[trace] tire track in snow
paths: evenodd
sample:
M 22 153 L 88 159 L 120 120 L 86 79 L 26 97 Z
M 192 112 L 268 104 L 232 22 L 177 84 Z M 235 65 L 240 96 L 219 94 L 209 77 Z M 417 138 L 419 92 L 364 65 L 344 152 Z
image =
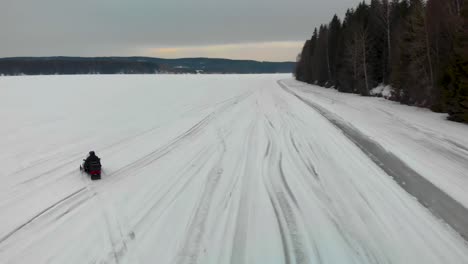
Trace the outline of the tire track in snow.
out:
M 341 120 L 336 116 L 324 108 L 308 100 L 303 98 L 290 89 L 280 80 L 276 82 L 282 89 L 313 109 L 326 119 L 338 129 L 379 167 L 390 176 L 394 178 L 399 185 L 410 194 L 417 198 L 420 204 L 447 223 L 468 242 L 468 209 L 429 181 L 392 153 L 388 152 L 379 144 L 363 134 L 351 125 Z
M 107 237 L 112 250 L 107 254 L 107 258 L 105 262 L 106 264 L 111 260 L 118 264 L 128 251 L 128 247 L 127 244 L 135 239 L 135 235 L 134 231 L 124 232 L 122 226 L 121 222 L 117 215 L 114 211 L 110 211 L 112 207 L 105 205 L 104 201 L 96 193 L 97 199 L 97 205 L 104 220 L 107 233 Z M 119 232 L 117 233 L 113 231 Z
M 141 169 L 151 164 L 172 151 L 186 141 L 190 140 L 199 135 L 204 128 L 213 120 L 222 113 L 228 110 L 239 103 L 247 98 L 253 94 L 251 92 L 246 94 L 235 98 L 220 107 L 198 122 L 186 131 L 175 138 L 168 143 L 133 162 L 112 173 L 110 176 L 118 177 L 123 175 L 124 177 L 127 172 L 136 170 L 137 169 Z
M 142 235 L 146 232 L 140 229 L 157 220 L 172 203 L 179 197 L 181 192 L 188 187 L 189 183 L 193 181 L 203 166 L 199 165 L 193 176 L 187 177 L 186 173 L 183 173 L 184 168 L 174 182 L 169 187 L 161 197 L 158 192 L 159 199 L 155 197 L 148 200 L 151 204 L 151 199 L 156 199 L 149 208 L 145 209 L 146 212 L 138 218 L 139 220 L 133 225 L 131 234 L 135 237 L 135 232 L 141 233 Z M 160 154 L 156 157 L 152 157 L 154 161 L 167 154 L 177 147 L 182 141 L 186 142 L 187 139 L 199 136 L 203 129 L 209 125 L 210 125 L 213 120 L 233 106 L 239 103 L 239 101 L 234 101 L 217 109 L 212 113 L 197 123 L 170 143 L 150 154 Z M 194 158 L 189 164 L 204 164 L 210 159 L 212 155 L 210 155 L 216 148 L 212 145 L 203 148 Z M 114 247 L 115 241 L 111 237 L 111 241 L 114 249 L 109 255 L 108 260 L 113 260 L 117 262 L 127 251 L 125 241 L 123 241 L 123 247 Z M 241 96 L 234 98 L 238 100 L 247 98 L 250 94 Z M 137 168 L 141 168 L 140 169 L 149 164 L 149 163 L 143 165 L 139 163 Z M 192 166 L 188 167 L 188 164 L 184 171 L 193 170 Z M 105 213 L 106 221 L 109 222 L 109 214 Z M 138 164 L 133 163 L 129 165 L 134 166 Z M 225 145 L 223 142 L 222 146 L 225 150 Z M 150 156 L 145 156 L 144 160 Z M 141 162 L 141 159 L 136 162 Z M 211 193 L 209 190 L 207 193 Z M 163 206 L 163 208 L 158 207 Z
M 251 162 L 256 153 L 251 152 L 249 147 L 254 145 L 254 134 L 256 131 L 257 126 L 254 120 L 249 127 L 246 138 L 243 153 L 240 155 L 245 158 L 245 166 L 243 170 L 241 190 L 239 205 L 239 208 L 237 212 L 236 222 L 234 238 L 231 255 L 231 263 L 246 263 L 246 253 L 248 230 L 249 211 L 250 211 L 251 190 L 254 186 L 252 185 L 254 173 L 248 173 L 253 171 Z
M 421 127 L 414 125 L 402 118 L 397 116 L 382 108 L 377 109 L 386 115 L 393 120 L 412 130 L 416 133 L 420 133 L 424 135 L 428 138 L 438 141 L 439 144 L 435 145 L 432 141 L 424 140 L 426 145 L 439 151 L 443 153 L 448 153 L 456 159 L 459 159 L 460 163 L 467 165 L 468 163 L 467 156 L 468 152 L 468 148 L 459 143 L 453 141 L 444 137 L 443 135 L 439 135 L 434 131 L 427 128 Z M 448 144 L 450 146 L 445 146 Z
M 212 117 L 210 113 L 210 115 L 204 118 L 186 131 L 175 138 L 168 143 L 144 156 L 112 173 L 110 176 L 117 177 L 126 173 L 130 171 L 134 171 L 136 169 L 141 169 L 145 167 L 154 162 L 163 156 L 171 152 L 175 148 L 182 143 L 182 141 L 191 139 L 192 137 L 197 136 L 200 131 L 207 126 Z
M 139 238 L 146 233 L 142 228 L 150 228 L 150 223 L 155 221 L 169 208 L 172 203 L 176 201 L 180 193 L 189 186 L 189 183 L 193 181 L 203 166 L 199 165 L 197 170 L 191 177 L 187 177 L 187 173 L 183 173 L 183 168 L 178 177 L 170 186 L 162 196 L 153 192 L 150 196 L 156 196 L 153 198 L 146 198 L 152 204 L 143 211 L 145 211 L 131 227 L 134 238 L 136 233 L 140 233 Z M 183 133 L 167 144 L 162 147 L 138 160 L 130 165 L 132 169 L 141 169 L 150 164 L 174 150 L 183 143 L 190 139 L 200 136 L 202 132 L 212 121 L 225 112 L 244 99 L 250 96 L 250 93 L 233 98 L 236 100 L 227 100 L 228 104 L 221 105 L 213 112 L 198 122 L 188 130 Z M 194 158 L 192 164 L 196 161 L 197 164 L 205 164 L 212 156 L 213 150 L 216 150 L 215 146 L 211 145 L 203 148 Z M 118 261 L 126 252 L 126 246 L 124 242 L 124 248 L 118 247 L 109 254 L 108 261 Z M 185 168 L 185 171 L 193 170 L 192 166 Z M 125 171 L 131 168 L 129 167 L 124 167 Z M 222 147 L 226 148 L 224 142 Z M 151 201 L 156 198 L 156 202 Z M 117 172 L 122 173 L 122 171 Z
M 200 263 L 201 252 L 206 252 L 206 249 L 202 249 L 203 245 L 202 241 L 205 237 L 206 229 L 206 225 L 209 215 L 212 210 L 213 196 L 219 184 L 219 182 L 224 171 L 222 165 L 226 157 L 227 147 L 224 134 L 223 136 L 219 127 L 215 127 L 217 134 L 219 156 L 216 163 L 206 177 L 205 186 L 200 197 L 199 202 L 189 223 L 184 241 L 174 262 L 178 264 L 185 264 Z M 247 135 L 248 134 L 246 142 L 249 143 L 255 128 L 255 123 L 253 120 L 247 130 Z M 220 115 L 233 106 L 238 104 L 240 102 L 234 102 L 234 105 L 230 105 L 225 110 L 218 112 L 216 116 L 212 119 L 217 119 Z M 244 238 L 247 232 L 237 229 L 238 233 L 236 232 L 235 236 L 240 240 L 239 235 Z M 243 252 L 242 248 L 236 246 L 232 246 L 241 252 Z M 248 155 L 248 144 L 246 144 L 245 150 Z M 237 222 L 236 228 L 239 228 L 239 222 Z M 246 189 L 242 189 L 243 193 Z M 246 228 L 246 226 L 242 226 L 242 228 Z
M 22 198 L 26 198 L 30 197 L 30 195 L 45 189 L 49 187 L 50 189 L 51 184 L 55 184 L 61 181 L 67 180 L 69 176 L 70 177 L 76 176 L 76 169 L 70 169 L 65 172 L 58 177 L 52 179 L 46 182 L 39 185 L 35 188 L 19 188 L 19 186 L 14 187 L 8 192 L 2 193 L 0 197 L 0 208 L 13 204 L 13 203 L 21 201 Z
M 165 125 L 172 122 L 172 120 L 166 122 L 162 124 L 159 124 L 148 129 L 144 131 L 137 133 L 134 135 L 126 137 L 97 150 L 102 151 L 108 150 L 120 145 L 124 144 L 152 133 L 163 127 Z M 253 92 L 246 92 L 246 93 L 221 101 L 213 105 L 214 104 L 207 105 L 200 108 L 189 109 L 181 114 L 180 117 L 183 117 L 197 110 L 198 111 L 204 110 L 211 107 L 221 107 L 225 104 L 229 104 L 232 102 L 237 103 L 250 96 Z
M 275 183 L 278 189 L 277 193 L 281 194 L 278 199 L 283 211 L 287 212 L 285 218 L 290 230 L 293 230 L 291 237 L 295 255 L 295 263 L 310 263 L 314 258 L 314 263 L 322 263 L 323 261 L 317 242 L 313 240 L 309 241 L 305 235 L 305 230 L 300 230 L 299 225 L 304 228 L 306 220 L 302 214 L 299 203 L 286 178 L 286 174 L 284 168 L 285 159 L 294 164 L 294 168 L 298 170 L 298 175 L 303 176 L 295 180 L 305 181 L 311 188 L 315 195 L 321 196 L 322 200 L 331 200 L 321 189 L 322 185 L 319 175 L 312 161 L 307 157 L 316 155 L 313 151 L 305 153 L 295 139 L 298 132 L 302 131 L 296 124 L 304 124 L 304 121 L 291 113 L 289 103 L 277 95 L 273 94 L 272 96 L 278 109 L 276 116 L 281 124 L 281 130 L 277 131 L 277 139 L 282 138 L 282 151 L 279 155 L 278 164 L 279 180 Z M 305 248 L 313 249 L 314 256 L 307 254 Z M 289 173 L 290 178 L 297 174 Z M 305 171 L 300 169 L 305 167 Z M 292 203 L 287 201 L 292 200 Z M 287 191 L 280 191 L 284 189 Z
M 397 122 L 409 129 L 413 131 L 413 134 L 406 134 L 403 136 L 413 138 L 413 140 L 419 142 L 423 146 L 437 153 L 440 153 L 449 160 L 456 160 L 460 165 L 466 169 L 468 169 L 468 149 L 460 144 L 456 143 L 451 140 L 444 137 L 429 129 L 416 126 L 401 118 L 383 109 L 377 109 L 380 111 L 396 122 Z M 426 137 L 420 137 L 416 135 L 423 134 Z
M 278 169 L 280 177 L 282 184 L 285 188 L 287 193 L 297 207 L 299 206 L 297 200 L 292 191 L 289 185 L 286 180 L 283 168 L 283 160 L 282 153 L 280 153 L 278 165 Z
M 283 248 L 284 259 L 286 264 L 293 263 L 307 263 L 307 256 L 303 247 L 302 238 L 297 227 L 297 223 L 294 212 L 285 194 L 281 191 L 275 191 L 273 187 L 268 186 L 273 183 L 265 183 L 268 193 L 269 199 L 274 211 L 280 234 Z M 266 178 L 265 181 L 269 181 Z
M 292 200 L 297 209 L 299 209 L 297 201 L 288 184 L 284 176 L 282 165 L 283 161 L 281 152 L 280 154 L 279 165 L 279 172 L 282 184 L 282 185 L 286 190 L 286 195 L 284 192 L 277 190 L 276 193 L 277 199 L 283 213 L 284 221 L 285 219 L 288 229 L 288 234 L 290 238 L 293 250 L 294 251 L 295 263 L 301 264 L 302 263 L 308 263 L 308 257 L 304 250 L 303 239 L 297 223 L 296 215 L 289 201 L 288 197 Z
M 206 147 L 196 154 L 193 159 L 189 161 L 185 167 L 181 169 L 173 183 L 172 183 L 164 190 L 162 195 L 159 195 L 159 193 L 151 193 L 162 197 L 158 199 L 151 196 L 147 198 L 148 202 L 156 199 L 143 214 L 139 217 L 137 222 L 134 225 L 134 229 L 138 229 L 140 233 L 144 233 L 146 230 L 141 229 L 141 226 L 149 221 L 153 222 L 157 220 L 164 212 L 182 193 L 195 178 L 195 176 L 202 170 L 202 165 L 206 163 L 209 159 L 212 152 L 214 148 L 210 147 Z M 155 210 L 160 206 L 165 206 L 161 210 L 154 219 L 152 217 L 150 220 L 151 214 L 155 214 Z M 198 166 L 193 173 L 189 173 L 192 168 L 191 164 L 198 164 Z
M 180 264 L 192 264 L 199 263 L 198 261 L 200 250 L 202 246 L 202 241 L 206 228 L 206 220 L 210 211 L 211 205 L 213 201 L 212 197 L 221 177 L 223 170 L 220 165 L 223 155 L 222 153 L 216 166 L 215 165 L 207 176 L 205 187 L 202 193 L 199 203 L 192 219 L 189 225 L 185 241 L 176 259 L 175 263 Z
M 216 131 L 217 137 L 214 151 L 213 148 L 208 152 L 201 156 L 205 161 L 198 162 L 202 164 L 206 163 L 211 159 L 216 159 L 215 165 L 211 169 L 206 175 L 205 185 L 200 195 L 198 203 L 194 210 L 192 217 L 188 225 L 184 241 L 174 259 L 174 263 L 198 263 L 201 251 L 202 241 L 205 235 L 206 227 L 206 222 L 210 213 L 213 201 L 213 196 L 222 175 L 224 171 L 221 165 L 223 161 L 227 148 L 223 132 L 214 121 L 229 110 L 244 100 L 251 96 L 254 92 L 250 92 L 238 97 L 233 101 L 220 107 L 214 111 L 202 121 L 200 131 L 211 124 Z M 199 166 L 199 168 L 194 175 L 184 185 L 186 187 L 190 181 L 196 178 L 203 166 Z M 219 157 L 213 156 L 213 152 L 215 152 Z M 175 196 L 173 200 L 177 198 Z
M 48 174 L 49 172 L 60 168 L 74 161 L 81 156 L 82 156 L 82 152 L 80 151 L 81 152 L 76 151 L 71 154 L 73 155 L 66 156 L 62 156 L 66 153 L 63 151 L 55 154 L 49 157 L 46 157 L 39 160 L 27 166 L 20 169 L 16 170 L 8 175 L 8 177 L 12 177 L 16 175 L 16 176 L 30 170 L 42 165 L 45 163 L 52 161 L 55 159 L 57 159 L 62 162 L 64 159 L 66 163 L 60 163 L 57 166 L 53 167 L 44 173 L 44 174 Z M 19 183 L 17 184 L 23 184 L 27 182 L 32 181 L 33 181 L 35 177 L 36 179 L 38 176 L 28 179 L 26 179 Z M 39 175 L 39 176 L 43 176 L 44 175 Z
M 335 225 L 335 229 L 339 232 L 341 237 L 351 250 L 355 252 L 355 256 L 363 256 L 371 263 L 390 263 L 392 258 L 387 255 L 384 248 L 383 250 L 375 247 L 375 243 L 370 243 L 365 240 L 356 239 L 352 229 L 346 228 L 346 221 L 340 211 L 347 208 L 338 209 L 340 208 L 333 206 L 332 199 L 336 201 L 334 196 L 330 197 L 332 186 L 323 186 L 323 183 L 330 183 L 330 177 L 324 178 L 320 181 L 310 181 L 313 177 L 306 178 L 305 172 L 300 172 L 306 182 L 312 183 L 311 190 L 318 202 L 322 203 L 321 210 L 326 218 Z M 369 237 L 378 241 L 382 235 L 391 232 L 387 227 L 388 219 L 381 218 L 381 207 L 385 205 L 386 201 L 382 200 L 380 206 L 376 206 L 376 200 L 371 201 L 367 199 L 369 192 L 362 192 L 361 186 L 354 186 L 354 182 L 350 182 L 349 190 L 354 193 L 349 195 L 349 197 L 356 196 L 361 199 L 361 207 L 366 209 L 367 212 L 359 211 L 358 215 L 365 223 L 367 215 L 372 215 L 375 219 L 379 229 L 374 231 Z M 288 123 L 287 127 L 292 133 L 297 135 L 295 137 L 304 148 L 298 148 L 305 153 L 297 156 L 293 146 L 287 148 L 290 152 L 285 157 L 291 162 L 295 165 L 287 168 L 298 169 L 304 171 L 302 167 L 300 156 L 302 156 L 309 162 L 313 160 L 308 160 L 315 155 L 312 146 L 308 143 L 304 134 L 301 134 L 302 131 L 309 131 L 301 125 L 300 115 L 295 118 L 288 118 L 288 116 L 293 117 L 285 112 L 283 116 L 283 121 Z M 316 261 L 320 262 L 329 259 L 326 248 L 323 243 L 315 238 L 317 231 L 312 231 L 312 235 L 309 239 L 315 250 L 318 258 Z M 416 228 L 419 237 L 425 237 L 425 231 Z M 343 205 L 347 203 L 345 196 L 340 198 L 344 200 L 336 205 Z M 285 134 L 284 140 L 285 144 L 289 140 Z M 289 105 L 293 104 L 295 99 L 293 99 Z M 364 227 L 362 234 L 366 232 Z M 340 222 L 339 218 L 343 218 Z M 325 206 L 330 205 L 331 207 Z
M 283 218 L 289 232 L 290 244 L 289 250 L 294 253 L 292 263 L 324 263 L 323 254 L 320 249 L 320 242 L 313 237 L 309 238 L 305 229 L 308 221 L 304 217 L 301 211 L 301 205 L 305 205 L 297 200 L 295 192 L 294 193 L 287 179 L 304 183 L 303 186 L 314 193 L 316 199 L 324 204 L 328 204 L 331 199 L 324 191 L 323 184 L 311 158 L 317 155 L 312 148 L 304 148 L 304 146 L 308 146 L 301 133 L 304 121 L 290 111 L 290 105 L 280 96 L 273 94 L 272 96 L 274 104 L 277 109 L 275 116 L 280 124 L 275 126 L 282 128 L 277 130 L 273 129 L 273 133 L 276 133 L 277 142 L 281 144 L 281 151 L 278 158 L 271 163 L 277 164 L 277 174 L 269 173 L 275 176 L 271 181 L 277 197 L 277 202 L 280 206 L 280 210 L 276 210 L 280 216 L 283 212 Z M 292 170 L 286 171 L 284 166 L 286 162 L 291 163 L 288 168 Z M 271 199 L 274 204 L 276 199 Z M 323 209 L 327 213 L 327 209 Z
M 308 159 L 308 155 L 301 151 L 299 145 L 294 138 L 295 137 L 292 132 L 293 131 L 290 131 L 289 136 L 291 143 L 294 148 L 296 155 L 297 153 L 297 158 L 299 158 L 312 176 L 318 181 L 320 181 L 320 177 L 315 167 L 312 162 Z
M 289 160 L 295 164 L 295 168 L 298 169 L 302 179 L 306 182 L 310 189 L 320 200 L 326 204 L 333 200 L 324 191 L 324 187 L 319 174 L 311 158 L 312 157 L 318 157 L 313 148 L 300 132 L 305 129 L 301 125 L 306 124 L 303 120 L 292 114 L 289 110 L 288 103 L 284 102 L 282 98 L 276 97 L 277 100 L 281 100 L 285 111 L 278 115 L 282 122 L 286 124 L 289 132 L 284 131 L 283 135 L 284 137 L 284 141 L 288 154 Z M 305 167 L 306 171 L 300 169 Z M 309 177 L 311 175 L 314 177 Z
M 271 149 L 265 152 L 269 154 L 265 159 L 264 167 L 266 166 L 266 172 L 263 173 L 264 183 L 277 220 L 282 242 L 285 260 L 285 264 L 293 263 L 304 264 L 309 262 L 309 258 L 304 247 L 304 240 L 298 227 L 297 217 L 291 204 L 292 203 L 296 209 L 299 209 L 297 201 L 292 191 L 286 181 L 282 165 L 283 161 L 281 150 L 279 150 L 272 139 L 272 134 L 275 134 L 275 131 L 269 131 L 267 125 L 265 131 L 270 142 L 272 142 Z M 279 139 L 279 134 L 275 136 Z M 271 127 L 270 125 L 271 130 L 275 130 Z
M 53 204 L 36 214 L 28 220 L 11 231 L 7 233 L 7 234 L 0 238 L 0 244 L 6 241 L 20 231 L 40 218 L 53 210 L 62 204 L 73 199 L 75 199 L 81 195 L 86 191 L 87 191 L 87 187 L 84 187 L 59 200 Z M 83 203 L 88 200 L 92 198 L 93 197 L 87 197 L 85 201 L 81 201 L 80 204 Z M 71 207 L 76 208 L 76 205 Z M 67 213 L 71 212 L 70 211 L 69 209 Z

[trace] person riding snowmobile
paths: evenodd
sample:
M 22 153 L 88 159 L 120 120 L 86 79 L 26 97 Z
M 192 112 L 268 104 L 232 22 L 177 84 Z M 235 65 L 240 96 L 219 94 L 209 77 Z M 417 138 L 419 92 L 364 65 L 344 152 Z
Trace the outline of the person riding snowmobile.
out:
M 95 153 L 94 151 L 91 151 L 90 150 L 89 155 L 84 161 L 83 167 L 85 172 L 89 173 L 95 171 L 99 171 L 100 174 L 101 165 L 100 160 L 100 159 Z

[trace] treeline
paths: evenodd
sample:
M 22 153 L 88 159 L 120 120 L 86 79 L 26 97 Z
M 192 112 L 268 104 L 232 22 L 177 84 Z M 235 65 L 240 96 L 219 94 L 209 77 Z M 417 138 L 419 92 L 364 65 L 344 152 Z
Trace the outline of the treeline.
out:
M 134 61 L 124 61 L 107 58 L 101 58 L 85 60 L 81 60 L 70 58 L 55 58 L 45 59 L 23 58 L 12 58 L 8 59 L 0 59 L 0 74 L 5 75 L 48 75 L 61 74 L 65 75 L 80 74 L 151 74 L 159 71 L 159 65 L 150 62 Z
M 306 41 L 296 64 L 295 75 L 298 80 L 327 87 L 334 87 L 342 92 L 355 93 L 368 96 L 372 88 L 382 84 L 394 86 L 392 99 L 405 104 L 428 107 L 437 112 L 447 112 L 451 120 L 468 122 L 468 0 L 371 0 L 370 3 L 362 2 L 354 9 L 348 9 L 343 22 L 335 15 L 329 24 L 315 28 L 311 39 Z
M 289 73 L 293 72 L 295 62 L 264 62 L 245 60 L 236 60 L 204 58 L 164 59 L 159 58 L 141 57 L 93 57 L 89 58 L 79 57 L 15 57 L 13 58 L 0 58 L 0 75 L 43 75 L 66 74 L 143 74 L 166 73 L 185 73 L 189 74 L 202 73 L 212 74 L 213 73 L 236 73 L 240 74 L 259 73 Z

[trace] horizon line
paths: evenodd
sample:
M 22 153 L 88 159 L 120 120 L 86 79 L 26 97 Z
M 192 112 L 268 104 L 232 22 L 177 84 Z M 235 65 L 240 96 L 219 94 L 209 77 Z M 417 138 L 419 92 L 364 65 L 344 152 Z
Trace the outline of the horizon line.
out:
M 296 63 L 296 61 L 268 61 L 264 60 L 246 59 L 236 59 L 217 57 L 190 57 L 168 58 L 162 57 L 142 56 L 138 56 L 134 55 L 130 56 L 79 56 L 57 55 L 53 55 L 51 56 L 20 56 L 4 57 L 0 57 L 0 60 L 17 59 L 23 59 L 30 58 L 34 59 L 55 58 L 81 58 L 85 59 L 108 58 L 145 58 L 152 59 L 173 60 L 196 59 L 222 60 L 233 61 L 246 61 L 264 63 Z

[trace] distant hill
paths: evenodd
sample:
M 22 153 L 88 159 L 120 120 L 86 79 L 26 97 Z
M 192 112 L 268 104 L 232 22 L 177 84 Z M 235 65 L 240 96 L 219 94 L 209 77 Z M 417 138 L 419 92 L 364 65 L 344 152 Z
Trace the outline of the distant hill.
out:
M 295 62 L 263 62 L 248 60 L 239 60 L 199 58 L 168 59 L 144 57 L 13 57 L 11 58 L 0 58 L 0 75 L 52 75 L 56 74 L 60 75 L 87 74 L 144 74 L 167 73 L 203 73 L 210 74 L 215 73 L 234 74 L 263 73 L 291 73 L 294 68 Z

